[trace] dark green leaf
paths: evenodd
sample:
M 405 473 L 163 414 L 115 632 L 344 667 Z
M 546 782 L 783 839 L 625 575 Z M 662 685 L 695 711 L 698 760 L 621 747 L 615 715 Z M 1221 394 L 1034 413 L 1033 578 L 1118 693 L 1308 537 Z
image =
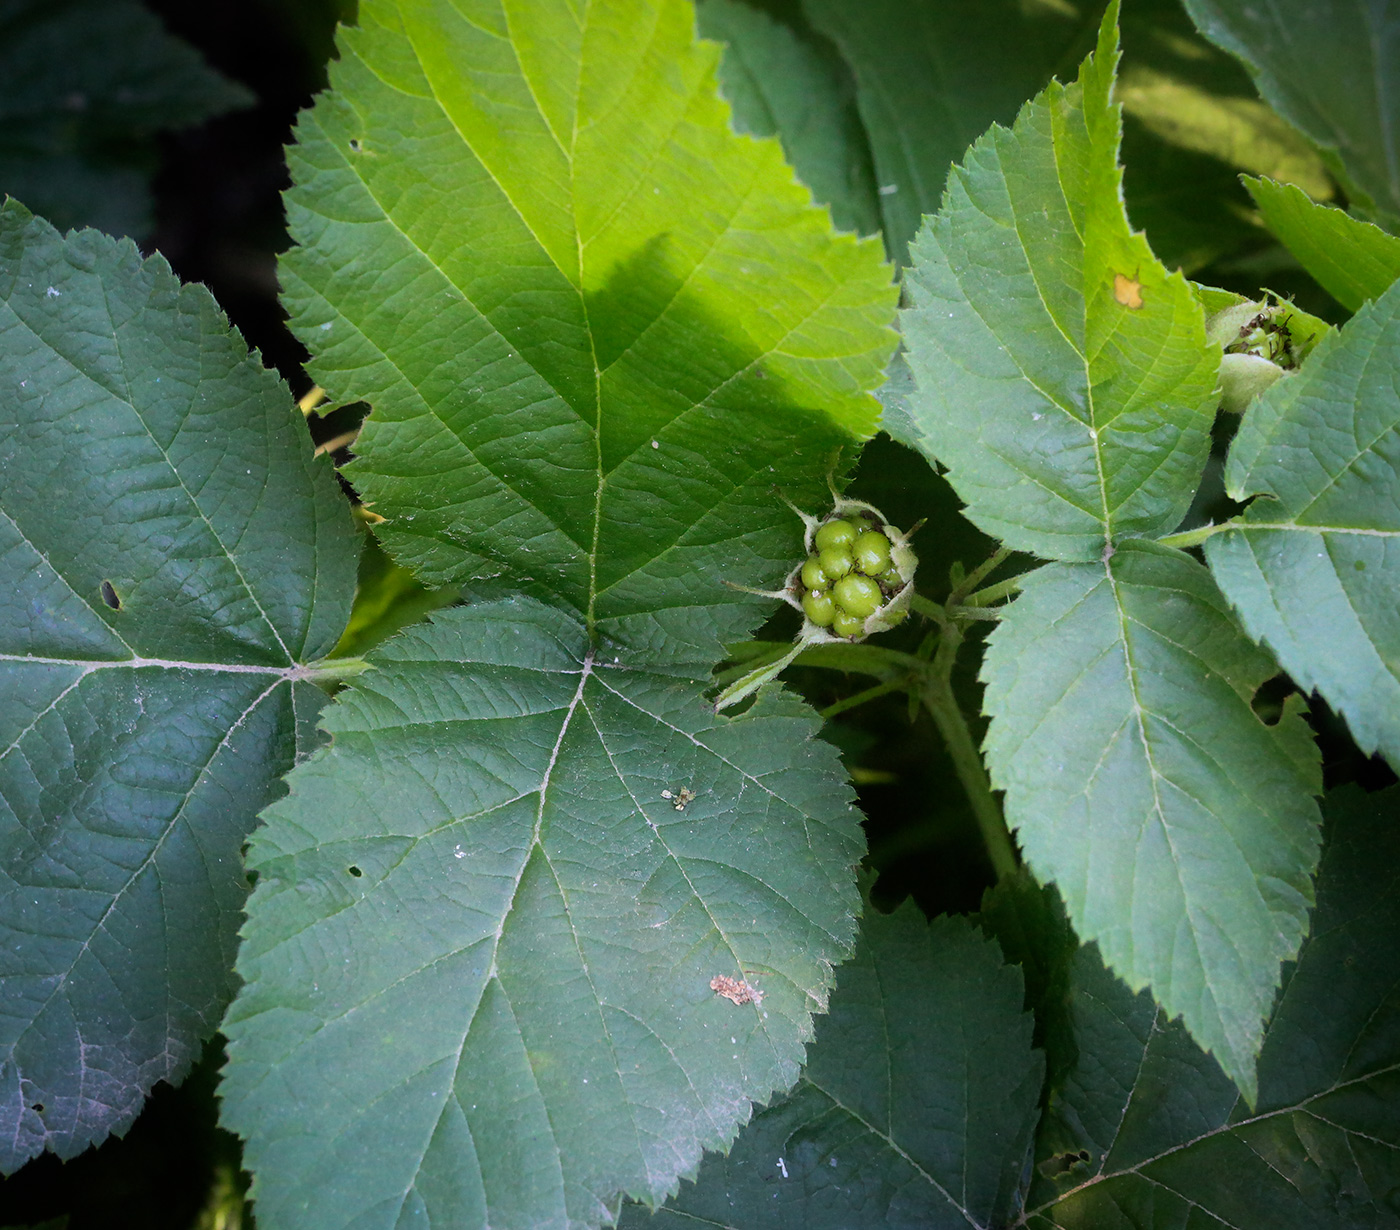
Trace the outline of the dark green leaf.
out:
M 1037 1115 L 1043 1060 L 1031 1046 L 1032 1017 L 1023 1010 L 1019 971 L 1002 964 L 999 950 L 961 919 L 941 918 L 930 926 L 911 902 L 890 916 L 867 912 L 855 958 L 841 969 L 829 1016 L 821 1020 L 803 1077 L 790 1097 L 759 1113 L 726 1157 L 708 1156 L 697 1179 L 654 1216 L 631 1207 L 620 1224 L 626 1230 L 712 1225 L 744 1230 L 852 1230 L 894 1228 L 937 1230 L 1006 1224 L 1019 1208 L 1020 1184 Z
M 720 68 L 720 87 L 733 108 L 736 129 L 762 136 L 779 136 L 789 162 L 818 202 L 830 205 L 836 226 L 868 235 L 880 231 L 881 219 L 867 138 L 855 104 L 854 86 L 835 52 L 739 0 L 702 0 L 697 7 L 698 27 L 702 36 L 728 44 Z
M 61 228 L 85 225 L 141 236 L 151 227 L 148 177 L 156 162 L 155 132 L 191 126 L 254 101 L 251 93 L 210 69 L 193 49 L 168 34 L 155 16 L 133 0 L 0 0 L 0 200 L 7 192 Z
M 1036 1020 L 1036 1043 L 1046 1054 L 1048 1087 L 1055 1090 L 1078 1059 L 1077 1043 L 1069 1016 L 1071 996 L 1071 968 L 1081 947 L 1068 922 L 1060 896 L 1053 885 L 1040 885 L 1024 866 L 1015 876 L 1001 879 L 985 896 L 977 919 L 984 930 L 998 941 L 1007 961 L 1020 966 L 1025 979 L 1028 1005 L 1034 1009 Z
M 1400 871 L 1400 790 L 1368 796 L 1353 787 L 1329 796 L 1326 851 L 1321 862 L 1312 930 L 1269 1025 L 1259 1063 L 1259 1102 L 1251 1112 L 1218 1068 L 1144 993 L 1136 996 L 1105 971 L 1092 946 L 1076 960 L 1073 1014 L 1083 1058 L 1046 1117 L 1038 1138 L 1039 1177 L 1029 1226 L 1170 1228 L 1221 1225 L 1238 1230 L 1349 1230 L 1393 1226 L 1400 1204 Z
M 1228 493 L 1238 501 L 1258 496 L 1241 519 L 1229 522 L 1205 544 L 1210 568 L 1250 634 L 1267 645 L 1304 690 L 1317 689 L 1346 720 L 1363 752 L 1380 751 L 1400 767 L 1400 551 L 1400 287 L 1395 287 L 1361 310 L 1342 330 L 1323 339 L 1295 377 L 1282 380 L 1252 404 L 1231 447 L 1226 473 Z
M 1268 227 L 1298 259 L 1307 271 L 1346 308 L 1356 312 L 1365 301 L 1379 298 L 1400 275 L 1400 240 L 1370 223 L 1357 219 L 1341 210 L 1316 203 L 1296 187 L 1266 179 L 1246 179 L 1246 184 Z
M 1393 225 L 1400 220 L 1400 34 L 1400 4 L 1395 0 L 1274 0 L 1268 5 L 1243 5 L 1220 0 L 1185 0 L 1185 6 L 1203 35 L 1244 62 L 1264 99 L 1324 150 L 1337 166 L 1356 204 L 1363 204 Z
M 1109 101 L 1117 52 L 1110 14 L 1097 53 L 1086 61 L 1076 86 L 1053 84 L 1023 111 L 1012 130 L 995 127 L 979 140 L 953 174 L 944 206 L 919 235 L 906 281 L 914 306 L 903 313 L 908 357 L 919 390 L 909 404 L 925 453 L 945 464 L 973 522 L 1011 546 L 1053 558 L 1089 560 L 1126 535 L 1161 533 L 1180 523 L 1207 459 L 1217 357 L 1206 343 L 1202 310 L 1187 281 L 1157 263 L 1142 236 L 1131 232 L 1120 195 L 1119 108 Z
M 234 336 L 204 288 L 181 287 L 159 256 L 144 262 L 134 245 L 85 230 L 66 239 L 12 201 L 0 209 L 0 603 L 0 964 L 5 1010 L 0 1022 L 0 1168 L 8 1171 L 46 1146 L 66 1157 L 129 1125 L 153 1083 L 181 1077 L 229 1001 L 238 915 L 246 890 L 239 851 L 257 812 L 277 793 L 276 778 L 315 743 L 313 722 L 323 697 L 302 668 L 332 647 L 348 615 L 355 561 L 350 516 L 327 463 L 313 461 L 308 432 L 286 389 Z
M 1010 123 L 1023 103 L 1044 87 L 1055 71 L 1073 65 L 1097 15 L 1082 17 L 1065 5 L 1025 5 L 1016 0 L 979 0 L 975 3 L 943 0 L 804 0 L 804 9 L 814 26 L 836 43 L 856 73 L 859 105 L 873 152 L 886 240 L 892 258 L 902 265 L 909 263 L 908 247 L 924 216 L 937 211 L 950 167 L 992 122 Z
M 727 1147 L 751 1107 L 796 1079 L 814 1013 L 825 1005 L 833 964 L 847 955 L 853 935 L 860 834 L 834 749 L 814 738 L 818 721 L 794 696 L 770 691 L 741 719 L 717 718 L 702 698 L 708 671 L 687 676 L 667 653 L 595 653 L 578 618 L 518 598 L 446 610 L 370 655 L 375 665 L 326 712 L 333 743 L 290 776 L 291 796 L 271 807 L 249 855 L 258 876 L 237 968 L 246 982 L 225 1023 L 232 1058 L 222 1089 L 226 1122 L 247 1136 L 260 1226 L 310 1228 L 373 1221 L 453 1225 L 596 1225 L 614 1215 L 624 1192 L 661 1202 L 705 1149 Z M 758 1002 L 730 1002 L 716 978 L 758 991 Z
M 1104 565 L 1053 565 L 1031 573 L 992 636 L 983 670 L 991 726 L 985 747 L 993 783 L 1006 791 L 1006 813 L 1032 871 L 1058 887 L 1079 938 L 1097 941 L 1109 965 L 1135 989 L 1148 985 L 1169 1016 L 1183 1015 L 1188 1029 L 1252 1099 L 1255 1061 L 1282 962 L 1294 956 L 1305 932 L 1317 846 L 1318 756 L 1306 725 L 1292 704 L 1276 726 L 1267 726 L 1250 710 L 1254 692 L 1277 668 L 1242 635 L 1205 569 L 1185 555 L 1153 544 L 1128 542 Z

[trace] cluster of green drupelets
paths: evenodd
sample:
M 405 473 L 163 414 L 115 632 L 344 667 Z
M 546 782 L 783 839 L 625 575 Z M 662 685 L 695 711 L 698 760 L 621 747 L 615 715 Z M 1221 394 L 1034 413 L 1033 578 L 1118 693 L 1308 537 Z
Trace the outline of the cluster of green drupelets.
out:
M 906 583 L 891 561 L 891 541 L 882 528 L 866 516 L 859 515 L 828 520 L 814 531 L 814 552 L 801 567 L 801 607 L 809 622 L 819 628 L 829 628 L 835 635 L 850 639 L 864 634 L 867 619 L 886 604 Z
M 874 506 L 845 498 L 833 491 L 834 506 L 824 518 L 811 515 L 789 504 L 805 524 L 804 543 L 807 559 L 793 566 L 780 591 L 763 591 L 729 582 L 734 588 L 766 598 L 782 600 L 803 613 L 803 625 L 790 648 L 778 658 L 765 661 L 740 675 L 716 697 L 716 712 L 738 703 L 775 677 L 810 646 L 840 641 L 854 642 L 895 627 L 907 617 L 913 598 L 917 558 L 908 541 L 920 525 L 903 532 L 888 524 Z

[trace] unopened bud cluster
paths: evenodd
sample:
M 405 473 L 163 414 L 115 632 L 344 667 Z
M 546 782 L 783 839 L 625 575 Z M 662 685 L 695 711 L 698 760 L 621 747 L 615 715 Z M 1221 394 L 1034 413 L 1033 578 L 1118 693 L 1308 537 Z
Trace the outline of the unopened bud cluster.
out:
M 1223 352 L 1220 370 L 1221 408 L 1232 413 L 1242 413 L 1252 400 L 1299 366 L 1327 330 L 1325 322 L 1306 314 L 1287 302 L 1241 302 L 1216 313 L 1207 320 L 1207 339 L 1221 345 Z

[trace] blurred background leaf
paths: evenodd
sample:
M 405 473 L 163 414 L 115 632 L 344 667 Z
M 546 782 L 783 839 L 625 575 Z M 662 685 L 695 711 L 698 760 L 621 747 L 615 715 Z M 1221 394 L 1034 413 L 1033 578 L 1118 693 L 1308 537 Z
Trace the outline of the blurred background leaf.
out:
M 153 225 L 149 179 L 158 161 L 155 133 L 194 125 L 256 101 L 253 93 L 209 67 L 194 48 L 169 34 L 155 15 L 132 0 L 0 0 L 0 188 L 61 229 L 90 225 L 114 234 L 145 238 Z

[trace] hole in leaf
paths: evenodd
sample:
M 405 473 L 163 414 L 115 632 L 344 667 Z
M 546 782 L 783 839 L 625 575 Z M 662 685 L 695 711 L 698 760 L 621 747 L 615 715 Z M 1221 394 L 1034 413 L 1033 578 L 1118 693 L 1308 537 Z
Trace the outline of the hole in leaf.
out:
M 1252 699 L 1251 706 L 1256 716 L 1266 725 L 1272 726 L 1277 725 L 1282 716 L 1285 701 L 1296 689 L 1291 679 L 1284 675 L 1278 675 L 1261 685 Z
M 1088 1164 L 1091 1160 L 1091 1155 L 1086 1149 L 1071 1152 L 1067 1152 L 1050 1157 L 1040 1164 L 1039 1168 L 1042 1174 L 1049 1178 L 1056 1178 L 1080 1166 Z
M 33 1103 L 32 1109 L 35 1113 L 40 1114 L 44 1113 L 45 1109 L 45 1105 L 40 1102 Z
M 352 152 L 361 152 L 362 148 L 361 142 L 357 139 L 350 139 L 349 146 Z
M 110 581 L 104 579 L 101 583 L 100 589 L 103 602 L 110 608 L 114 610 L 122 610 L 122 603 Z
M 350 875 L 357 878 L 361 877 L 364 874 L 358 866 L 352 865 L 347 870 Z

